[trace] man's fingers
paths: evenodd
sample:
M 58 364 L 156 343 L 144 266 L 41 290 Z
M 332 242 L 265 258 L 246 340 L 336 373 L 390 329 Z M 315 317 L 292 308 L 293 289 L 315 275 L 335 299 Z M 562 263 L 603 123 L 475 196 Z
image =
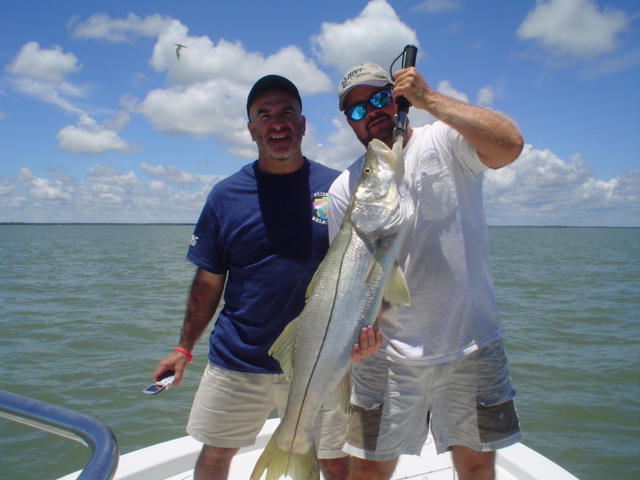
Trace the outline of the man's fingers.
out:
M 372 326 L 362 327 L 359 336 L 359 342 L 352 347 L 351 360 L 355 362 L 379 350 L 382 344 L 382 334 L 378 329 Z

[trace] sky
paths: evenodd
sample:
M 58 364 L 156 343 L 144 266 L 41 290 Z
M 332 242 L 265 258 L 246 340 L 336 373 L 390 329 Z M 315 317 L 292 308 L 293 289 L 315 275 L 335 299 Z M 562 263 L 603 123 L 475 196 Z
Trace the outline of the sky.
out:
M 640 226 L 640 4 L 635 0 L 396 0 L 250 1 L 218 2 L 198 0 L 186 2 L 122 0 L 78 1 L 22 1 L 5 3 L 0 16 L 0 222 L 54 222 L 195 223 L 212 185 L 258 157 L 247 129 L 246 97 L 254 81 L 272 72 L 290 78 L 299 88 L 308 125 L 302 152 L 309 158 L 342 170 L 364 152 L 337 106 L 337 84 L 346 70 L 362 62 L 375 62 L 388 69 L 407 44 L 418 46 L 417 68 L 432 88 L 461 100 L 503 112 L 519 124 L 526 146 L 514 164 L 484 175 L 484 204 L 488 225 Z M 412 108 L 409 120 L 414 128 L 435 121 L 428 113 Z M 186 45 L 176 58 L 176 43 Z

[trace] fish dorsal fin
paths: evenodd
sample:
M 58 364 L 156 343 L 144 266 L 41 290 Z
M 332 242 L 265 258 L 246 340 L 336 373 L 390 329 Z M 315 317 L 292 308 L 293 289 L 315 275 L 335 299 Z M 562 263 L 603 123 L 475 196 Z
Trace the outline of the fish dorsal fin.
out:
M 385 291 L 384 298 L 395 306 L 404 305 L 410 305 L 410 296 L 404 275 L 402 270 L 396 262 L 391 270 Z
M 297 333 L 299 321 L 299 318 L 296 318 L 287 325 L 281 334 L 272 345 L 268 352 L 272 356 L 279 362 L 285 376 L 290 380 L 293 375 L 293 360 L 295 341 Z

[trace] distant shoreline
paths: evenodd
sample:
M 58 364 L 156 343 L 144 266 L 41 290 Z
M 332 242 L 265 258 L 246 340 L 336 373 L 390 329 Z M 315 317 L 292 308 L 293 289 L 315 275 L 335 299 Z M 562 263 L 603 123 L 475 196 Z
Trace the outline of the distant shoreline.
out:
M 0 226 L 3 225 L 44 225 L 42 226 L 50 225 L 54 226 L 71 225 L 87 225 L 91 226 L 102 225 L 141 225 L 149 226 L 154 225 L 161 225 L 190 226 L 194 226 L 196 223 L 180 223 L 160 222 L 138 223 L 110 222 L 0 222 Z
M 30 225 L 45 226 L 97 226 L 101 225 L 106 226 L 182 226 L 195 226 L 195 223 L 182 223 L 160 222 L 138 223 L 110 222 L 0 222 L 0 226 L 26 226 Z M 600 226 L 596 225 L 590 226 L 551 225 L 487 225 L 491 228 L 640 228 L 637 226 Z

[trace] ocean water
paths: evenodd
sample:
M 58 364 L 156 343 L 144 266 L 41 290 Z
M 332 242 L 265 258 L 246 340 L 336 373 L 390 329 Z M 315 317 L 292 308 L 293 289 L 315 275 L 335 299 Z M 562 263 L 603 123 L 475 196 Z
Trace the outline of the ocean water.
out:
M 182 225 L 0 225 L 0 389 L 67 407 L 94 416 L 112 427 L 123 453 L 183 435 L 191 402 L 206 362 L 207 342 L 201 338 L 181 387 L 151 397 L 141 395 L 158 361 L 177 344 L 188 290 L 195 269 L 184 257 L 193 227 Z M 640 228 L 573 228 L 489 227 L 494 276 L 513 381 L 518 393 L 516 400 L 526 444 L 585 480 L 640 479 Z M 54 479 L 83 467 L 89 457 L 89 450 L 76 443 L 0 418 L 0 479 Z

